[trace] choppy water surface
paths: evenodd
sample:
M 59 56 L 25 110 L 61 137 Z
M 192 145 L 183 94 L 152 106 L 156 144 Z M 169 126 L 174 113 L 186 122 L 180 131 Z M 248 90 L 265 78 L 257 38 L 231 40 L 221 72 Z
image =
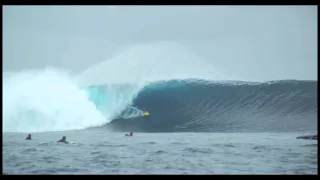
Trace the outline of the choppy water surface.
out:
M 311 140 L 299 140 L 295 138 L 304 133 L 136 133 L 134 137 L 125 137 L 123 133 L 107 133 L 101 130 L 84 130 L 78 131 L 43 133 L 32 133 L 33 140 L 29 141 L 24 140 L 27 134 L 13 133 L 3 133 L 3 172 L 10 174 L 317 174 L 317 141 Z M 64 135 L 72 144 L 54 143 Z

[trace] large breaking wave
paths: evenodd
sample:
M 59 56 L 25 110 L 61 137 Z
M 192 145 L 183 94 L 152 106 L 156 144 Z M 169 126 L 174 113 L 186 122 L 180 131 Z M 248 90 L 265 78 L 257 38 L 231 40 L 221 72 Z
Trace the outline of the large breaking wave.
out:
M 90 67 L 79 75 L 72 76 L 55 69 L 50 69 L 4 74 L 3 81 L 3 132 L 33 132 L 56 131 L 83 129 L 94 127 L 109 131 L 177 132 L 186 131 L 190 132 L 271 131 L 315 131 L 317 126 L 317 81 L 280 81 L 260 83 L 252 82 L 245 82 L 242 78 L 232 75 L 209 63 L 191 51 L 176 44 L 168 43 L 160 43 L 148 45 L 136 46 L 118 54 L 107 61 Z M 141 107 L 147 108 L 150 113 L 148 118 L 142 116 Z
M 313 131 L 317 130 L 317 81 L 297 81 L 293 80 L 285 81 L 279 81 L 260 83 L 238 82 L 224 82 L 222 83 L 197 80 L 187 81 L 174 81 L 162 82 L 148 86 L 141 91 L 135 99 L 133 105 L 137 107 L 142 107 L 147 108 L 150 113 L 149 118 L 141 117 L 126 119 L 117 119 L 108 125 L 118 130 L 131 131 L 162 132 L 248 132 L 279 131 L 277 132 L 292 131 Z

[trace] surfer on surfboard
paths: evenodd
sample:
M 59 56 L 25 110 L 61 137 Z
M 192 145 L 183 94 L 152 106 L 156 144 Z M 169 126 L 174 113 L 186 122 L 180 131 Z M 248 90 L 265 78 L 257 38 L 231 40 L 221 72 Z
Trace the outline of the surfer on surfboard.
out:
M 149 116 L 150 115 L 148 111 L 144 108 L 142 108 L 142 109 L 144 116 Z

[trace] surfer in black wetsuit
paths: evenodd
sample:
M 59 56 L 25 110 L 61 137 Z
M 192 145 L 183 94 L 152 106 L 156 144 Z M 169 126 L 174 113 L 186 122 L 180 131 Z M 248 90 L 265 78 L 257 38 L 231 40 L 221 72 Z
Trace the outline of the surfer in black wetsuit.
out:
M 130 134 L 125 134 L 125 136 L 133 136 L 133 132 L 130 132 Z
M 26 140 L 31 140 L 31 134 L 28 134 L 28 137 L 27 135 Z
M 66 141 L 66 136 L 63 136 L 62 139 L 61 139 L 58 141 L 57 142 L 69 143 Z

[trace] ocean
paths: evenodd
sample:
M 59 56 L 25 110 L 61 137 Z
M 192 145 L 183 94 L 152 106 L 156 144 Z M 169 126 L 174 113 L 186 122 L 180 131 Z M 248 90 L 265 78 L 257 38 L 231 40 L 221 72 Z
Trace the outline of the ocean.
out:
M 296 139 L 297 136 L 317 134 L 317 81 L 284 80 L 263 82 L 231 81 L 213 81 L 201 79 L 175 79 L 139 84 L 119 83 L 79 86 L 70 78 L 52 71 L 42 73 L 24 73 L 4 78 L 3 99 L 3 172 L 7 174 L 318 174 L 317 140 Z M 56 143 L 62 136 L 66 136 L 70 144 Z M 151 116 L 143 116 L 141 108 L 146 108 Z M 25 137 L 32 133 L 32 141 L 26 141 Z M 123 136 L 131 131 L 135 133 L 133 137 Z
M 294 138 L 304 133 L 134 133 L 134 137 L 125 137 L 123 133 L 109 133 L 104 131 L 89 130 L 58 132 L 46 133 L 32 133 L 33 140 L 29 141 L 24 140 L 26 134 L 14 133 L 3 134 L 3 172 L 9 174 L 317 174 L 317 141 L 307 140 L 298 140 Z M 64 134 L 72 144 L 56 143 Z

